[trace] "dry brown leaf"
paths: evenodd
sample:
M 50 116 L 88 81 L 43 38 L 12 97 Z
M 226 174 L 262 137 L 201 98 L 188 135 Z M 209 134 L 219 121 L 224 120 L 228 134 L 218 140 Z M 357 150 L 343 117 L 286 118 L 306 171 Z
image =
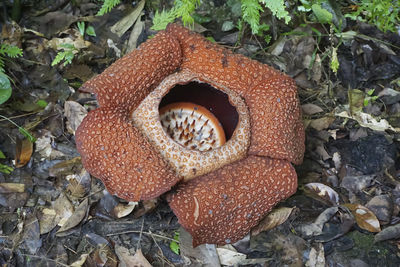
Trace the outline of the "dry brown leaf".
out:
M 74 262 L 68 266 L 72 267 L 80 267 L 85 263 L 88 256 L 88 254 L 82 254 L 79 259 Z
M 323 112 L 323 109 L 320 107 L 314 104 L 309 103 L 307 104 L 303 104 L 302 106 L 302 110 L 304 114 L 309 115 L 313 115 L 318 113 Z
M 0 183 L 0 193 L 23 193 L 25 190 L 25 184 L 19 183 Z
M 85 116 L 86 116 L 88 112 L 87 111 L 83 106 L 78 103 L 74 101 L 66 101 L 64 105 L 64 116 L 67 118 L 66 127 L 69 133 L 74 134 L 76 130 L 81 123 Z
M 85 190 L 84 186 L 80 183 L 74 178 L 70 179 L 69 180 L 69 185 L 67 186 L 67 190 L 70 195 L 76 198 L 82 198 L 85 194 Z
M 241 253 L 237 252 L 235 248 L 231 245 L 224 245 L 226 246 L 216 248 L 217 252 L 221 265 L 232 266 L 236 266 L 242 264 L 242 262 L 247 258 L 246 254 Z
M 141 0 L 132 11 L 120 20 L 114 25 L 111 27 L 111 31 L 120 37 L 130 28 L 132 27 L 132 26 L 139 17 L 145 5 L 145 0 Z
M 128 267 L 133 266 L 148 267 L 152 267 L 152 266 L 147 260 L 142 253 L 141 249 L 137 250 L 134 256 L 130 254 L 128 249 L 124 247 L 116 245 L 115 248 L 115 253 L 117 254 L 119 261 L 120 259 L 119 267 Z
M 41 215 L 39 219 L 40 230 L 40 234 L 44 234 L 50 232 L 57 224 L 57 222 L 55 222 L 56 215 L 56 211 L 53 209 L 45 208 L 41 211 Z
M 373 212 L 371 211 L 367 208 L 359 204 L 354 204 L 349 203 L 342 205 L 348 208 L 352 213 L 356 220 L 358 226 L 361 228 L 370 232 L 380 232 L 381 230 L 379 221 Z
M 16 145 L 15 166 L 18 168 L 22 167 L 28 163 L 31 157 L 33 150 L 33 144 L 30 140 L 17 138 L 16 143 Z
M 134 209 L 137 206 L 138 202 L 130 202 L 127 204 L 120 203 L 114 207 L 113 212 L 115 216 L 115 217 L 120 218 L 124 217 L 130 214 Z
M 134 214 L 134 218 L 138 218 L 151 211 L 157 206 L 158 202 L 158 198 L 155 198 L 153 199 L 142 201 L 142 207 L 139 208 Z
M 86 214 L 88 207 L 88 200 L 86 197 L 86 199 L 82 201 L 82 202 L 76 209 L 73 214 L 69 217 L 65 223 L 57 232 L 57 234 L 63 232 L 72 228 L 76 226 L 82 221 Z
M 338 205 L 339 205 L 339 196 L 337 192 L 335 191 L 330 187 L 324 184 L 318 183 L 309 183 L 304 186 L 304 187 L 306 194 L 310 195 L 310 196 L 327 204 Z
M 294 208 L 283 207 L 272 210 L 257 226 L 253 228 L 251 232 L 252 236 L 258 235 L 261 232 L 269 230 L 283 223 L 288 219 Z
M 327 116 L 325 117 L 324 117 L 317 119 L 311 121 L 309 126 L 313 128 L 318 131 L 320 131 L 328 128 L 335 119 L 334 117 Z

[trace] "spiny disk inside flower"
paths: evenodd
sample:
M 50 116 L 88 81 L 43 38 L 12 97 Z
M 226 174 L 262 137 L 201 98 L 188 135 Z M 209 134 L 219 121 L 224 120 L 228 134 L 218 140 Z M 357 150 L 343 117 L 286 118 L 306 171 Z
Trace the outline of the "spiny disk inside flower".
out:
M 191 149 L 202 151 L 207 151 L 222 146 L 226 140 L 224 131 L 218 119 L 208 110 L 202 106 L 187 102 L 179 102 L 170 104 L 160 109 L 160 121 L 165 132 L 174 140 L 181 145 Z

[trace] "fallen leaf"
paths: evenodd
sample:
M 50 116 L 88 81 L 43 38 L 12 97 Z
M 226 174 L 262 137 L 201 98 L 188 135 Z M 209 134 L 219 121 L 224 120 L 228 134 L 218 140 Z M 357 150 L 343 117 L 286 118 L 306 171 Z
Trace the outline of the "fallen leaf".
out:
M 128 267 L 133 266 L 148 267 L 152 267 L 152 266 L 147 260 L 140 249 L 137 250 L 134 256 L 130 254 L 128 249 L 124 247 L 116 245 L 115 248 L 115 252 L 118 257 L 119 261 L 120 259 L 119 267 Z
M 400 223 L 395 225 L 387 227 L 377 234 L 376 234 L 374 238 L 374 242 L 379 242 L 393 239 L 397 239 L 400 238 Z
M 381 230 L 379 221 L 375 215 L 374 213 L 364 206 L 363 206 L 359 204 L 353 204 L 347 203 L 343 205 L 343 206 L 347 207 L 352 213 L 356 220 L 357 225 L 361 228 L 370 232 L 380 232 Z
M 304 104 L 301 106 L 302 108 L 303 113 L 307 115 L 313 115 L 318 113 L 323 112 L 323 109 L 320 107 L 316 105 L 311 103 L 306 103 L 308 104 Z
M 318 248 L 311 247 L 311 249 L 307 258 L 308 258 L 304 265 L 307 267 L 325 267 L 325 257 L 324 248 L 322 243 L 315 243 L 314 245 Z
M 76 226 L 82 221 L 85 216 L 87 212 L 88 206 L 88 200 L 87 198 L 84 200 L 80 204 L 76 209 L 73 214 L 69 217 L 65 223 L 57 232 L 57 234 L 63 232 L 72 228 Z
M 16 149 L 15 162 L 15 166 L 18 168 L 22 167 L 28 163 L 30 159 L 33 152 L 33 143 L 27 139 L 23 139 L 17 138 L 16 141 Z
M 68 266 L 72 267 L 80 267 L 86 262 L 88 255 L 89 254 L 82 254 L 79 259 L 74 262 Z
M 283 223 L 288 219 L 294 208 L 282 207 L 280 208 L 274 209 L 256 226 L 252 229 L 251 234 L 253 236 L 257 235 L 261 232 L 269 230 Z
M 44 234 L 50 232 L 57 224 L 57 222 L 55 222 L 56 215 L 56 211 L 54 209 L 44 208 L 41 212 L 39 219 L 40 230 L 40 234 Z
M 0 193 L 21 193 L 25 192 L 25 184 L 19 183 L 0 183 Z
M 340 117 L 353 119 L 357 121 L 362 127 L 366 127 L 376 131 L 381 131 L 390 130 L 398 133 L 400 132 L 400 128 L 395 128 L 391 126 L 387 120 L 378 118 L 375 118 L 369 114 L 363 112 L 359 112 L 355 113 L 351 116 L 348 111 L 343 111 L 341 112 L 335 113 L 335 115 Z
M 82 184 L 81 184 L 74 178 L 70 179 L 69 178 L 69 183 L 67 187 L 67 192 L 69 192 L 71 196 L 75 197 L 76 198 L 80 198 L 84 196 L 85 194 L 85 189 Z
M 134 218 L 138 218 L 151 211 L 156 207 L 157 207 L 158 202 L 158 198 L 155 198 L 153 199 L 142 201 L 142 206 L 135 212 L 134 217 Z
M 326 116 L 318 119 L 312 120 L 311 121 L 309 126 L 313 128 L 318 131 L 320 131 L 328 128 L 335 119 L 334 117 Z
M 64 116 L 67 118 L 66 127 L 69 133 L 74 134 L 78 127 L 81 123 L 84 118 L 87 114 L 88 113 L 86 109 L 81 105 L 78 103 L 74 101 L 66 101 L 64 105 Z
M 221 265 L 233 266 L 234 265 L 240 265 L 247 258 L 246 254 L 241 253 L 237 252 L 235 248 L 231 245 L 227 245 L 225 246 L 216 248 L 217 252 L 220 262 Z
M 138 202 L 130 202 L 127 204 L 120 203 L 114 207 L 113 212 L 115 216 L 115 217 L 120 218 L 124 217 L 130 214 L 134 209 L 137 206 Z
M 304 186 L 306 194 L 307 194 L 316 199 L 328 204 L 335 205 L 335 206 L 339 205 L 339 196 L 337 192 L 335 191 L 330 187 L 324 184 L 320 183 L 309 183 Z
M 140 15 L 143 9 L 145 4 L 145 0 L 141 0 L 132 11 L 125 16 L 115 24 L 111 27 L 111 31 L 120 37 L 133 25 Z

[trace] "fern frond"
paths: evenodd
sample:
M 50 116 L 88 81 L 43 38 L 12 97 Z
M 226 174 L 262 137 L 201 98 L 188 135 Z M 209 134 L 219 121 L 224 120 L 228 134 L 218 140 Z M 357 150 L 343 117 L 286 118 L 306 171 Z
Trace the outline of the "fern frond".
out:
M 250 25 L 253 34 L 257 34 L 259 31 L 259 26 L 260 26 L 259 22 L 260 18 L 260 14 L 263 10 L 263 9 L 258 0 L 241 0 L 242 16 L 244 20 L 245 21 Z
M 96 15 L 99 16 L 101 16 L 111 11 L 112 7 L 113 8 L 120 3 L 120 0 L 104 0 L 104 2 L 101 8 Z
M 271 10 L 272 14 L 278 18 L 279 19 L 285 19 L 285 23 L 287 24 L 291 19 L 291 18 L 285 8 L 285 1 L 283 0 L 258 0 L 262 3 L 268 8 Z
M 160 14 L 157 10 L 156 12 L 153 19 L 153 26 L 150 28 L 157 31 L 165 29 L 168 24 L 173 22 L 176 18 L 176 12 L 175 8 L 171 8 L 173 9 L 167 11 L 163 10 Z
M 195 11 L 196 7 L 200 4 L 200 0 L 175 0 L 174 6 L 176 11 L 176 15 L 177 17 L 181 17 L 183 22 L 185 26 L 188 25 L 192 25 L 194 24 L 194 20 L 192 16 L 191 16 L 194 11 Z
M 3 44 L 0 45 L 0 55 L 7 56 L 13 58 L 19 57 L 22 56 L 22 49 L 21 49 L 16 46 L 3 43 Z

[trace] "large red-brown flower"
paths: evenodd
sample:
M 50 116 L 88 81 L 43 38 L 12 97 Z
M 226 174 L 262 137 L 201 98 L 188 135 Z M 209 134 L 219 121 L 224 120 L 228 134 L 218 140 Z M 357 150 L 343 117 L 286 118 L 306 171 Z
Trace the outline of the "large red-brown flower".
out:
M 97 178 L 101 179 L 111 193 L 130 201 L 144 200 L 156 197 L 171 190 L 168 197 L 170 205 L 182 225 L 192 234 L 194 245 L 205 243 L 224 244 L 234 242 L 243 237 L 275 204 L 295 193 L 297 185 L 297 176 L 291 163 L 298 164 L 302 162 L 304 150 L 304 132 L 296 86 L 291 78 L 268 66 L 233 53 L 178 25 L 172 24 L 137 49 L 114 63 L 101 74 L 85 83 L 83 89 L 96 94 L 100 107 L 88 114 L 76 132 L 76 143 L 86 169 Z

